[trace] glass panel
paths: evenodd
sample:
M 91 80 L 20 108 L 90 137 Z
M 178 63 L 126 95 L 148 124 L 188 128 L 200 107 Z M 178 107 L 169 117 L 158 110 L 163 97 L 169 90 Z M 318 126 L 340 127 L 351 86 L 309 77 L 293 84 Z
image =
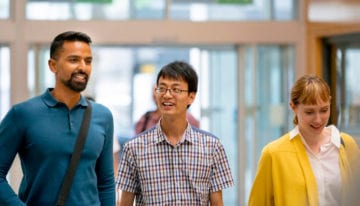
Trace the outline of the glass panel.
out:
M 115 20 L 140 19 L 165 19 L 166 0 L 127 0 L 87 1 L 77 0 L 73 1 L 67 0 L 58 0 L 54 1 L 48 0 L 27 0 L 26 15 L 28 19 L 37 20 L 67 20 L 71 19 L 84 20 L 92 20 L 96 19 Z M 174 0 L 169 3 L 170 18 L 180 20 L 203 21 L 220 20 L 224 21 L 259 20 L 293 20 L 297 18 L 298 0 L 275 0 L 271 1 L 265 0 L 253 0 L 248 3 L 220 3 L 221 1 L 210 0 L 206 1 L 200 0 L 195 1 L 179 0 Z
M 0 120 L 1 120 L 9 109 L 10 107 L 10 51 L 9 47 L 2 45 L 0 45 Z
M 223 192 L 224 205 L 238 205 L 237 192 L 239 185 L 237 178 L 238 171 L 237 164 L 238 166 L 237 131 L 238 122 L 237 117 L 238 106 L 237 101 L 238 96 L 237 85 L 237 55 L 234 48 L 227 50 L 204 50 L 202 56 L 206 55 L 207 58 L 201 61 L 206 63 L 199 65 L 204 65 L 201 69 L 201 75 L 202 85 L 206 86 L 201 90 L 209 93 L 208 99 L 201 99 L 201 103 L 206 101 L 208 105 L 208 108 L 202 108 L 202 118 L 209 118 L 209 128 L 205 128 L 220 138 L 225 148 L 235 182 L 235 186 L 225 190 Z
M 248 149 L 247 166 L 245 176 L 246 177 L 245 190 L 246 198 L 248 198 L 254 176 L 256 172 L 257 163 L 262 150 L 265 145 L 271 141 L 276 139 L 288 131 L 293 127 L 291 122 L 292 118 L 292 113 L 288 105 L 288 95 L 292 85 L 294 77 L 294 48 L 290 46 L 268 46 L 250 47 L 246 49 L 245 68 L 245 107 L 246 115 L 245 119 L 246 137 L 246 149 Z
M 291 75 L 289 72 L 293 72 L 293 70 L 289 70 L 289 63 L 285 63 L 294 60 L 285 58 L 288 58 L 283 53 L 286 48 L 279 46 L 262 46 L 258 48 L 257 58 L 258 62 L 257 79 L 257 84 L 258 94 L 256 102 L 257 102 L 257 118 L 259 121 L 257 126 L 258 130 L 257 145 L 260 150 L 268 143 L 286 133 L 292 126 L 289 120 L 291 120 L 287 114 L 292 114 L 288 105 L 289 93 L 292 85 L 289 85 Z M 255 159 L 258 159 L 261 151 L 259 151 Z M 291 53 L 290 56 L 294 57 Z
M 159 19 L 164 18 L 165 0 L 92 0 L 94 1 L 86 0 L 55 0 L 57 1 L 49 0 L 28 0 L 26 7 L 26 18 L 34 20 L 67 20 L 71 19 L 82 20 L 94 20 L 96 19 L 113 20 L 142 19 Z
M 170 18 L 180 20 L 203 21 L 219 20 L 224 21 L 247 21 L 252 20 L 256 21 L 261 20 L 293 20 L 297 18 L 296 11 L 298 7 L 298 0 L 277 0 L 273 1 L 265 0 L 256 0 L 248 1 L 251 3 L 218 3 L 222 1 L 208 0 L 207 1 L 201 0 L 190 1 L 184 0 L 173 0 L 170 6 Z
M 33 45 L 32 47 L 31 45 L 28 54 L 28 85 L 29 91 L 31 96 L 37 95 L 43 93 L 46 88 L 51 86 L 52 87 L 54 86 L 55 80 L 54 75 L 50 70 L 48 66 L 48 62 L 47 62 L 50 57 L 49 54 L 50 53 L 49 46 L 42 46 Z M 40 65 L 36 65 L 35 63 L 36 62 Z M 40 51 L 37 54 L 36 51 Z M 37 60 L 35 59 L 37 56 Z
M 360 1 L 354 0 L 346 0 L 348 1 L 342 0 L 344 1 L 309 1 L 308 17 L 309 21 L 316 22 L 350 22 L 348 21 L 358 22 L 360 19 L 359 11 L 360 9 Z
M 7 19 L 9 18 L 10 4 L 10 0 L 0 0 L 0 19 Z
M 344 75 L 339 81 L 343 83 L 344 88 L 338 88 L 337 97 L 339 105 L 338 109 L 340 110 L 338 120 L 339 128 L 345 132 L 350 134 L 359 140 L 360 140 L 360 130 L 359 126 L 360 122 L 360 87 L 357 85 L 360 81 L 360 77 L 358 67 L 358 61 L 360 58 L 360 48 L 348 48 L 344 50 L 345 54 L 345 58 L 341 61 L 345 61 L 345 68 L 339 68 L 338 70 Z M 338 55 L 342 55 L 339 53 L 338 51 Z M 341 87 L 341 84 L 337 85 Z M 339 57 L 341 60 L 341 56 Z M 341 64 L 338 65 L 341 66 Z
M 292 20 L 298 19 L 298 7 L 299 5 L 298 0 L 275 0 L 274 3 L 274 13 L 273 11 L 274 16 L 274 20 L 278 20 L 280 21 L 285 20 L 283 21 Z

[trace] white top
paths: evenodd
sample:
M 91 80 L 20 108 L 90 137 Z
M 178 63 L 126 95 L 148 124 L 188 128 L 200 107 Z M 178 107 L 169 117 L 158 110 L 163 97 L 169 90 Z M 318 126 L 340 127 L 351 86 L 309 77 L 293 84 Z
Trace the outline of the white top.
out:
M 341 140 L 339 130 L 334 126 L 332 125 L 326 128 L 330 129 L 331 133 L 330 142 L 324 144 L 320 147 L 320 151 L 318 154 L 314 154 L 306 143 L 304 139 L 300 134 L 302 141 L 305 146 L 308 157 L 312 167 L 312 169 L 316 179 L 318 192 L 319 196 L 319 206 L 336 206 L 340 205 L 341 199 L 341 192 L 342 188 L 341 183 L 342 183 L 341 179 L 339 159 L 339 151 Z M 295 127 L 290 133 L 290 139 L 296 136 L 299 132 L 298 127 Z

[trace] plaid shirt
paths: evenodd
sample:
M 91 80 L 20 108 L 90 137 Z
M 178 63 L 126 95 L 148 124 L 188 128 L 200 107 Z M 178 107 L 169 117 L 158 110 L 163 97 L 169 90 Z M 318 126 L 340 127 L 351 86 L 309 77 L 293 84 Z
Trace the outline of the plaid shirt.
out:
M 151 205 L 209 205 L 209 196 L 211 192 L 215 192 L 231 186 L 234 184 L 227 158 L 223 147 L 218 138 L 211 134 L 201 130 L 188 126 L 181 141 L 176 146 L 172 146 L 166 139 L 158 123 L 155 127 L 141 134 L 127 143 L 124 147 L 123 154 L 120 163 L 118 176 L 116 181 L 118 189 L 136 193 L 136 206 Z

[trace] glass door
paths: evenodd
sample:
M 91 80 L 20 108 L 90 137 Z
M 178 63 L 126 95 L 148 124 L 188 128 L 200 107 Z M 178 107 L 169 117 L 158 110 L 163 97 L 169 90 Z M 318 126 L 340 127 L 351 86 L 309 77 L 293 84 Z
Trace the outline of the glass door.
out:
M 10 107 L 10 51 L 9 47 L 0 44 L 0 101 L 0 120 L 1 120 Z
M 345 132 L 351 135 L 360 143 L 360 129 L 358 126 L 360 123 L 360 88 L 357 83 L 360 82 L 360 77 L 358 67 L 358 62 L 360 58 L 360 34 L 348 34 L 324 39 L 324 66 L 324 75 L 327 79 L 331 87 L 332 97 L 332 105 L 331 123 L 337 125 L 341 131 Z
M 290 130 L 292 127 L 291 119 L 292 113 L 289 108 L 288 95 L 294 79 L 294 48 L 289 45 L 269 45 L 265 46 L 247 46 L 239 48 L 239 55 L 243 57 L 239 63 L 239 67 L 241 71 L 239 75 L 240 94 L 239 99 L 239 121 L 240 161 L 240 165 L 245 166 L 245 170 L 241 170 L 240 177 L 244 182 L 244 195 L 242 204 L 246 205 L 256 171 L 258 160 L 262 150 L 265 145 L 281 136 Z

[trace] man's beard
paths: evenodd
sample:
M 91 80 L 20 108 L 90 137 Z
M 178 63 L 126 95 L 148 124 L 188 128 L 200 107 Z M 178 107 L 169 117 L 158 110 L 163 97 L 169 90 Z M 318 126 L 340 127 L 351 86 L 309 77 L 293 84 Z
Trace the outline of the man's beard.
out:
M 62 80 L 63 84 L 72 90 L 76 92 L 81 92 L 86 89 L 87 84 L 88 80 L 88 75 L 86 73 L 79 71 L 81 72 L 76 72 L 71 75 L 70 79 L 66 80 Z M 86 76 L 86 81 L 84 82 L 80 82 L 74 81 L 74 76 L 79 73 L 82 74 Z

